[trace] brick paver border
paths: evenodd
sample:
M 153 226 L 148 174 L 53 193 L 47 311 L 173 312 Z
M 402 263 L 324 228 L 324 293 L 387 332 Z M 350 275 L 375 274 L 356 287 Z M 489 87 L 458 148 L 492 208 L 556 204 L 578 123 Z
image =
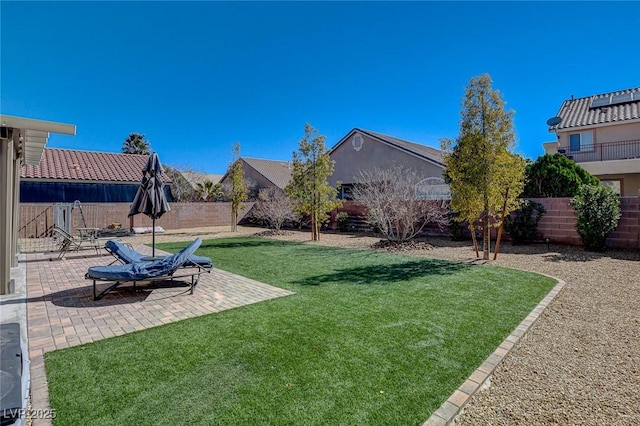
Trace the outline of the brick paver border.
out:
M 550 277 L 558 281 L 554 287 L 547 295 L 501 344 L 469 377 L 423 424 L 423 426 L 443 426 L 452 424 L 455 419 L 461 412 L 473 395 L 482 388 L 496 368 L 535 322 L 550 303 L 555 298 L 565 285 L 565 282 L 554 277 Z

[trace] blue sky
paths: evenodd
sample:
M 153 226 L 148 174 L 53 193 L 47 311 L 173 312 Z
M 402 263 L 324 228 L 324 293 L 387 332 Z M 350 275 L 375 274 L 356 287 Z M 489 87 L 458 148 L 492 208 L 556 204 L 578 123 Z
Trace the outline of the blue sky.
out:
M 144 133 L 165 164 L 211 173 L 223 173 L 230 162 L 232 144 L 240 141 L 243 156 L 289 161 L 304 132 L 305 121 L 317 128 L 330 148 L 355 126 L 439 148 L 440 137 L 457 137 L 462 96 L 470 78 L 488 72 L 516 117 L 517 151 L 532 159 L 543 153 L 542 142 L 554 140 L 545 123 L 571 95 L 579 97 L 640 86 L 638 38 L 640 2 L 238 2 L 8 2 L 0 2 L 1 40 L 0 111 L 4 114 L 76 124 L 77 136 L 52 135 L 47 146 L 118 153 L 129 132 Z

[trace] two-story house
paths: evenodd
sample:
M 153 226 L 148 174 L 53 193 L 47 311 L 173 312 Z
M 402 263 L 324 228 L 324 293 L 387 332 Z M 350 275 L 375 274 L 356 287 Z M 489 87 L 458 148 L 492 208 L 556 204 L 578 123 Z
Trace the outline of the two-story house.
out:
M 640 196 L 640 87 L 626 90 L 577 98 L 572 98 L 563 102 L 556 116 L 548 120 L 549 131 L 556 134 L 557 141 L 543 143 L 546 153 L 552 154 L 557 152 L 569 157 L 590 173 L 600 179 L 601 183 L 610 187 L 623 196 Z

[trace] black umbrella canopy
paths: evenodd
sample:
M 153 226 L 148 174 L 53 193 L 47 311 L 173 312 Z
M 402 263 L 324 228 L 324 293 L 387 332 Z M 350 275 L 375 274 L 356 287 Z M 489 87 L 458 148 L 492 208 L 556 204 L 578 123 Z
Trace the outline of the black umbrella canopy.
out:
M 152 242 L 153 256 L 155 256 L 155 220 L 161 217 L 165 212 L 170 211 L 170 207 L 166 198 L 164 190 L 164 184 L 159 176 L 163 171 L 158 155 L 155 152 L 150 155 L 145 167 L 142 171 L 143 175 L 140 185 L 132 203 L 128 217 L 141 213 L 151 218 L 153 222 L 152 237 Z

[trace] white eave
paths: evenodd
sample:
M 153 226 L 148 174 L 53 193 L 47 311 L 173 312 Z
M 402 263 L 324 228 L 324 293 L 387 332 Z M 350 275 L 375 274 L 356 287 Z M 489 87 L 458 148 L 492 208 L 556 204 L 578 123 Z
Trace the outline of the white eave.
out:
M 24 164 L 31 165 L 35 165 L 39 164 L 42 157 L 42 154 L 50 133 L 54 133 L 72 135 L 76 135 L 76 126 L 74 125 L 47 121 L 30 119 L 5 115 L 0 115 L 0 126 L 11 128 L 19 131 L 21 138 L 21 148 Z

